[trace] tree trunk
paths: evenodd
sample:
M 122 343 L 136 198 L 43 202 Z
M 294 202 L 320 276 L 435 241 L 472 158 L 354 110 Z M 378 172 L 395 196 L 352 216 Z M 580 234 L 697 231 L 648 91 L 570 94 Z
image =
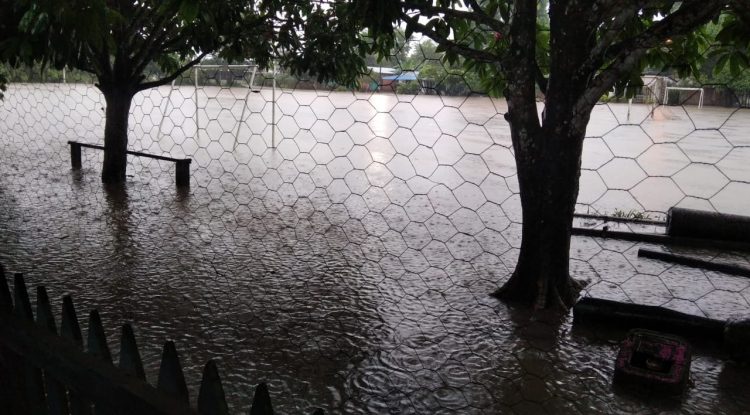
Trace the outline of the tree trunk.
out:
M 583 137 L 582 133 L 551 133 L 562 129 L 542 128 L 535 133 L 540 136 L 526 135 L 518 138 L 525 143 L 516 147 L 516 158 L 523 215 L 521 250 L 516 268 L 511 278 L 493 294 L 502 300 L 540 308 L 556 308 L 566 310 L 574 304 L 582 287 L 569 276 L 569 255 L 571 231 L 574 211 L 578 193 L 578 184 Z
M 102 171 L 102 183 L 121 183 L 125 182 L 126 177 L 128 136 L 127 138 L 129 112 L 133 94 L 128 90 L 121 90 L 117 88 L 108 88 L 102 89 L 106 102 L 106 114 L 104 144 L 104 159 Z
M 574 210 L 578 194 L 581 159 L 584 135 L 595 101 L 586 106 L 578 105 L 594 72 L 581 70 L 593 46 L 596 27 L 586 17 L 590 10 L 588 3 L 549 2 L 550 34 L 550 76 L 545 79 L 538 65 L 536 53 L 538 15 L 546 11 L 547 7 L 537 8 L 537 2 L 514 2 L 515 11 L 509 34 L 509 52 L 504 59 L 503 64 L 507 85 L 504 94 L 508 103 L 506 118 L 510 125 L 517 170 L 523 216 L 521 248 L 516 268 L 508 281 L 493 294 L 500 299 L 540 309 L 553 308 L 566 310 L 574 304 L 582 286 L 570 277 L 569 270 L 570 241 Z M 537 84 L 545 97 L 545 108 L 540 120 L 537 112 L 536 93 Z

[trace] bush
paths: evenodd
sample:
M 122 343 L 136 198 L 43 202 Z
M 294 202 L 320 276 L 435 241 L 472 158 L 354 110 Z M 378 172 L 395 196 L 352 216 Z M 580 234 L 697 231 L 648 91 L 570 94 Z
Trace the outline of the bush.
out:
M 415 81 L 408 81 L 406 82 L 400 82 L 396 89 L 396 93 L 401 94 L 407 94 L 414 95 L 418 94 L 421 88 L 419 82 Z

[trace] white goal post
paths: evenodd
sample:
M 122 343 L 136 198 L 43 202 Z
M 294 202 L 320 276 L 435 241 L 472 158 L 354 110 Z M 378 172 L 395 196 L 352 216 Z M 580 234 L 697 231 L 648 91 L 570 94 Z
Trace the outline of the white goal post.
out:
M 192 71 L 194 86 L 193 98 L 195 105 L 195 112 L 194 117 L 196 128 L 196 138 L 200 137 L 201 122 L 199 112 L 200 107 L 198 91 L 201 87 L 199 80 L 199 75 L 202 70 L 213 70 L 218 72 L 225 71 L 229 72 L 234 71 L 241 72 L 243 77 L 249 74 L 249 80 L 247 80 L 247 89 L 243 100 L 244 102 L 241 115 L 235 131 L 235 141 L 233 150 L 238 144 L 236 140 L 239 135 L 242 125 L 242 121 L 245 117 L 247 106 L 247 101 L 251 93 L 258 93 L 263 87 L 263 80 L 260 85 L 256 85 L 256 79 L 259 74 L 258 66 L 254 64 L 234 65 L 211 65 L 199 64 L 194 66 Z M 277 69 L 274 61 L 271 69 L 270 76 L 272 80 L 271 91 L 271 107 L 272 113 L 271 130 L 272 148 L 276 148 L 276 97 L 277 93 L 276 83 Z M 165 108 L 162 110 L 162 114 L 168 114 L 172 93 L 175 89 L 175 81 L 173 81 L 168 95 L 166 98 Z M 161 134 L 163 124 L 165 117 L 162 117 L 159 125 L 157 134 Z
M 667 104 L 668 94 L 670 90 L 675 90 L 696 91 L 700 91 L 698 107 L 701 108 L 703 107 L 704 95 L 704 88 L 700 87 L 671 87 L 667 86 L 665 89 L 663 103 L 665 105 Z

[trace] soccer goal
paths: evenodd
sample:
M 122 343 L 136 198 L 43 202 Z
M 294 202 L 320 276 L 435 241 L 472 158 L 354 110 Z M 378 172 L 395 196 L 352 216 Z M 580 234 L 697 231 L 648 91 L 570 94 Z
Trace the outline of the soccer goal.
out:
M 212 133 L 206 130 L 212 121 L 216 120 L 217 115 L 213 109 L 232 108 L 233 126 L 232 131 L 235 138 L 234 149 L 248 111 L 248 102 L 251 98 L 251 94 L 258 93 L 265 89 L 270 89 L 271 111 L 271 148 L 276 146 L 276 70 L 275 65 L 271 71 L 261 71 L 254 63 L 244 65 L 197 65 L 193 68 L 190 81 L 193 85 L 192 97 L 195 107 L 194 115 L 195 129 L 195 137 L 198 142 L 214 139 Z M 173 81 L 165 102 L 165 107 L 161 110 L 162 114 L 169 114 L 173 100 L 173 94 L 180 94 L 179 89 L 185 85 L 177 85 Z M 159 135 L 162 130 L 162 125 L 167 117 L 162 117 L 158 130 Z M 233 113 L 237 108 L 241 108 L 238 113 Z M 204 133 L 209 137 L 200 137 Z M 220 103 L 211 101 L 221 101 Z
M 704 95 L 704 88 L 700 87 L 674 87 L 666 86 L 663 99 L 663 104 L 667 106 L 669 95 L 669 91 L 673 90 L 678 91 L 686 91 L 690 93 L 690 95 L 684 99 L 679 99 L 678 103 L 687 101 L 695 92 L 699 91 L 698 107 L 701 108 L 703 107 Z M 682 92 L 680 92 L 680 98 L 682 98 Z

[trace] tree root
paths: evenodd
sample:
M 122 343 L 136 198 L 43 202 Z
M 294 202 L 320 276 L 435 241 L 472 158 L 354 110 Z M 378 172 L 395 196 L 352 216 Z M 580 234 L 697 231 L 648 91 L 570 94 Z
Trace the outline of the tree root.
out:
M 504 285 L 490 295 L 510 305 L 515 305 L 525 307 L 530 307 L 536 310 L 548 309 L 566 312 L 575 304 L 586 282 L 576 280 L 568 276 L 555 283 L 542 276 L 535 279 L 529 279 L 527 275 L 523 277 L 514 273 Z

